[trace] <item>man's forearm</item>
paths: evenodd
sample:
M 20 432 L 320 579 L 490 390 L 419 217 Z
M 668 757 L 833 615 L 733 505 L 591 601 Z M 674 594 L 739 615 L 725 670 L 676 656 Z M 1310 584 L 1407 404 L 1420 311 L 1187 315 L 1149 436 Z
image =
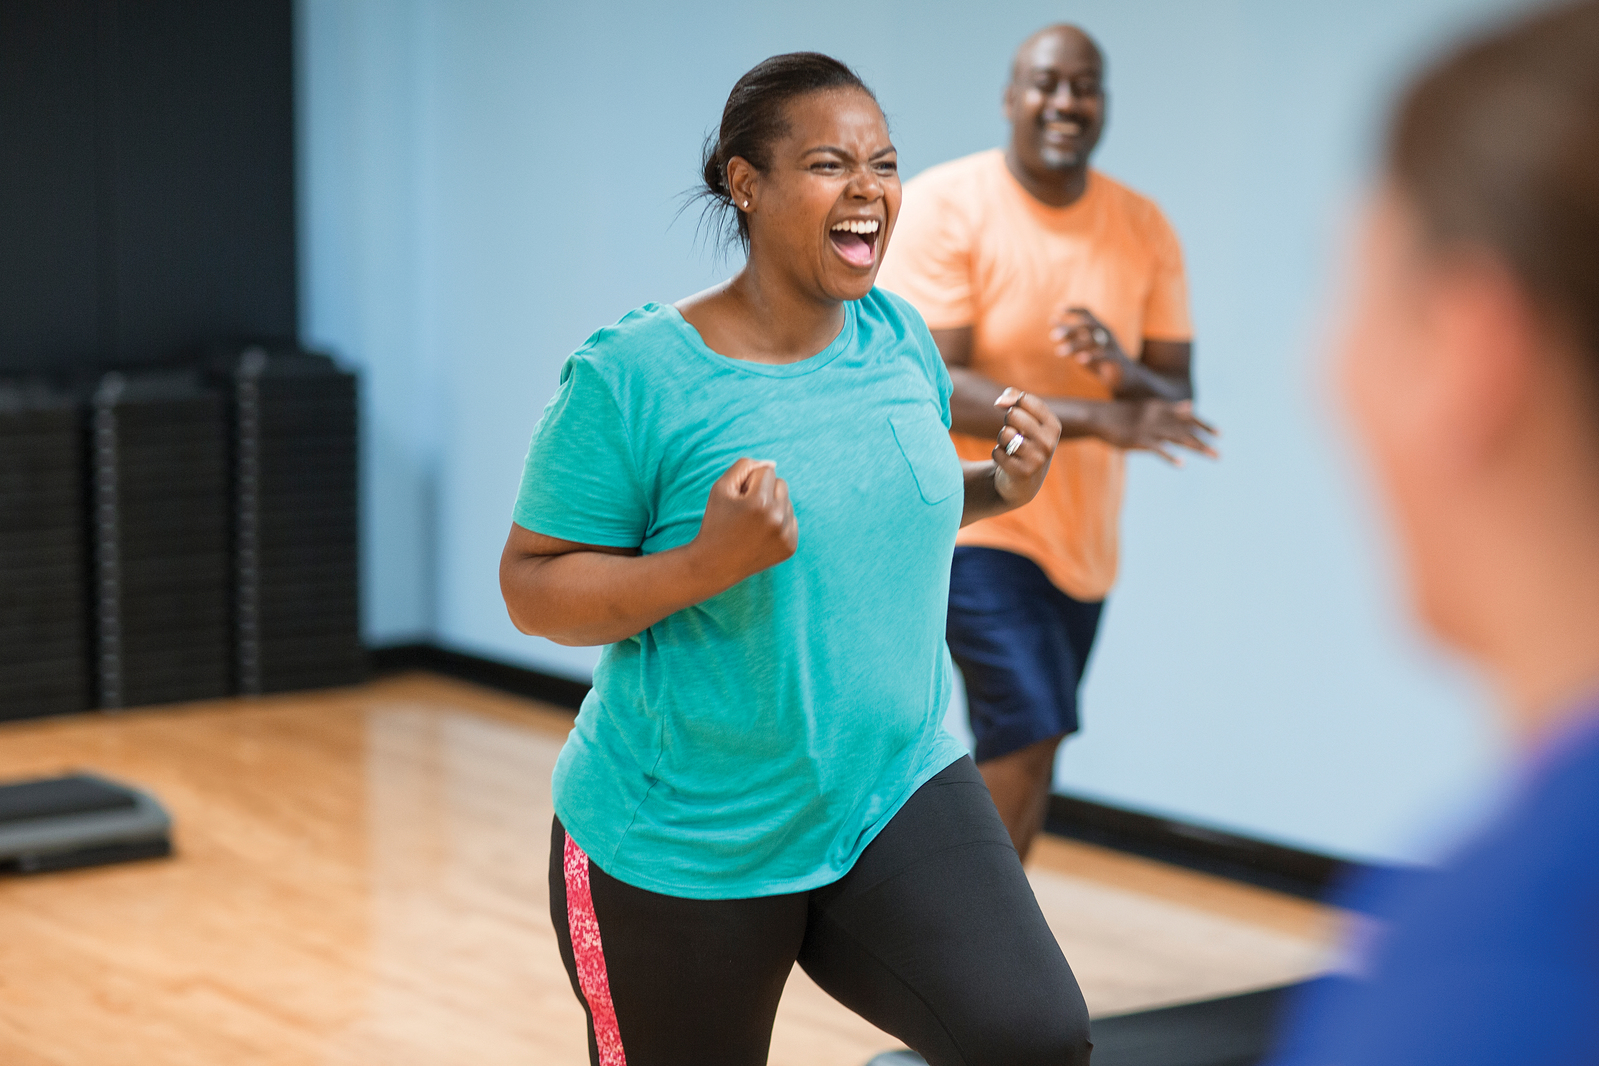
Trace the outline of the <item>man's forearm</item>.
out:
M 1004 387 L 969 368 L 950 367 L 949 371 L 954 388 L 951 403 L 952 427 L 956 432 L 984 438 L 995 438 L 1004 424 L 1005 409 L 993 405 Z M 1061 424 L 1062 439 L 1103 435 L 1104 421 L 1111 408 L 1123 401 L 1101 401 L 1061 397 L 1042 397 Z
M 1148 399 L 1157 399 L 1173 402 L 1191 399 L 1193 395 L 1191 381 L 1186 373 L 1179 376 L 1163 374 L 1138 361 L 1128 361 L 1123 364 L 1125 368 L 1123 378 L 1115 393 L 1116 399 L 1133 401 Z

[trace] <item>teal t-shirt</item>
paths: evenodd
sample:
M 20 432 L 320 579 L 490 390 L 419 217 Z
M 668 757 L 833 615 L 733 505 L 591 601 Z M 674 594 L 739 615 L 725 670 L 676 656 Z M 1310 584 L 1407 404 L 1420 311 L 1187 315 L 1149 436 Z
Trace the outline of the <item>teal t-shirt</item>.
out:
M 674 308 L 651 303 L 596 333 L 568 361 L 533 436 L 514 516 L 519 525 L 550 537 L 652 553 L 685 545 L 696 536 L 712 484 L 740 457 L 773 460 L 789 487 L 799 529 L 795 556 L 606 649 L 553 775 L 554 806 L 567 831 L 603 871 L 637 887 L 685 898 L 741 898 L 807 890 L 837 880 L 918 787 L 965 752 L 941 726 L 952 678 L 944 636 L 951 555 L 963 508 L 963 475 L 948 434 L 950 381 L 924 322 L 903 299 L 877 290 L 846 306 L 846 325 L 827 349 L 795 364 L 767 365 L 717 355 Z

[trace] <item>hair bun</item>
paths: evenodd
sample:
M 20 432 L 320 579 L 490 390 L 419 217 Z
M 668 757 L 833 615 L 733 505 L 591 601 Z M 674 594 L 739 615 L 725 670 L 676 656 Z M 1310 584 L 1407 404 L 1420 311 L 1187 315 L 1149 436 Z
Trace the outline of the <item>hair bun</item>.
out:
M 769 169 L 771 143 L 787 132 L 786 106 L 792 99 L 808 93 L 839 88 L 856 89 L 876 98 L 855 73 L 839 61 L 820 53 L 802 52 L 769 57 L 742 76 L 730 92 L 718 128 L 707 136 L 702 149 L 702 185 L 697 195 L 710 201 L 707 210 L 733 209 L 737 237 L 748 247 L 748 217 L 734 205 L 726 174 L 728 162 L 737 156 L 745 159 L 762 173 Z M 725 215 L 715 223 L 726 234 L 728 221 Z

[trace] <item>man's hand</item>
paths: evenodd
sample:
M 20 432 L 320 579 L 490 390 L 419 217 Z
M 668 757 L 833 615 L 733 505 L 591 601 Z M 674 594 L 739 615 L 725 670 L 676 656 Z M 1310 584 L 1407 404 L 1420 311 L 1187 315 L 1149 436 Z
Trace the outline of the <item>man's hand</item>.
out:
M 1073 360 L 1100 378 L 1114 395 L 1121 391 L 1131 375 L 1137 373 L 1137 365 L 1123 351 L 1113 333 L 1086 308 L 1070 308 L 1051 332 L 1057 356 Z
M 715 577 L 715 584 L 725 589 L 792 556 L 797 548 L 797 525 L 786 482 L 775 475 L 775 462 L 739 458 L 712 486 L 699 532 L 689 547 L 696 557 L 696 567 Z
M 1170 403 L 1193 398 L 1191 375 L 1192 342 L 1144 338 L 1138 358 L 1131 357 L 1122 348 L 1114 333 L 1087 308 L 1073 307 L 1064 312 L 1050 332 L 1057 356 L 1075 361 L 1102 381 L 1115 399 L 1161 399 Z
M 1175 466 L 1183 465 L 1183 458 L 1168 451 L 1173 446 L 1188 449 L 1213 459 L 1220 457 L 1207 438 L 1219 435 L 1217 430 L 1194 415 L 1192 402 L 1186 400 L 1174 403 L 1156 399 L 1133 401 L 1112 401 L 1099 406 L 1096 435 L 1114 446 L 1128 450 L 1150 451 Z
M 1013 508 L 1029 502 L 1041 488 L 1061 435 L 1060 422 L 1042 399 L 1008 387 L 995 402 L 995 406 L 1006 409 L 1005 422 L 992 453 L 995 463 L 994 484 L 999 497 Z

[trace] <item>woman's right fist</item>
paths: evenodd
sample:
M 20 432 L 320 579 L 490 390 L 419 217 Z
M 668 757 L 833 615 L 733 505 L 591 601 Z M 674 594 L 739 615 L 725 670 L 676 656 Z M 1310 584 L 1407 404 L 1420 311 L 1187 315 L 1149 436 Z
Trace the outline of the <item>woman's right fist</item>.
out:
M 722 589 L 792 557 L 797 547 L 797 525 L 786 482 L 775 475 L 775 462 L 739 458 L 712 486 L 699 532 L 692 545 Z

